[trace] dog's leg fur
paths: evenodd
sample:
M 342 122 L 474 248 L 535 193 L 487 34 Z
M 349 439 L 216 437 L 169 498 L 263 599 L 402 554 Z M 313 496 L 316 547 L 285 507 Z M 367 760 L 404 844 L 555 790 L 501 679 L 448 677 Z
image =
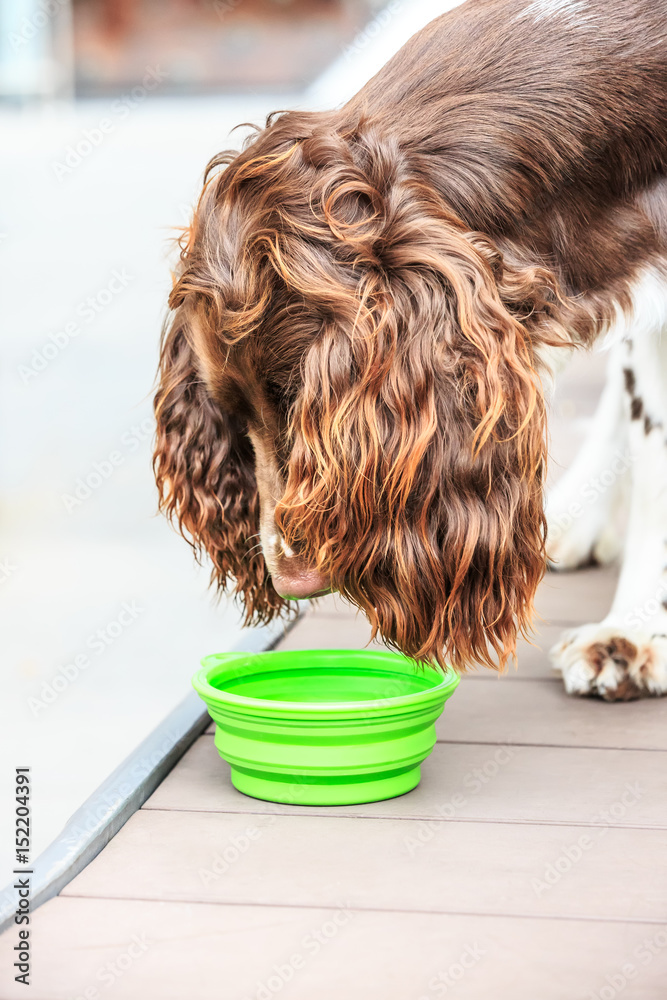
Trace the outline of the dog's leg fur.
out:
M 644 695 L 667 694 L 667 324 L 657 308 L 652 315 L 662 326 L 645 332 L 644 336 L 622 342 L 623 368 L 632 480 L 630 514 L 622 570 L 611 611 L 601 623 L 582 626 L 567 633 L 551 652 L 554 666 L 562 672 L 566 690 L 574 694 L 597 694 L 608 700 L 624 700 Z
M 558 481 L 549 496 L 546 509 L 548 525 L 547 553 L 551 569 L 566 571 L 591 563 L 606 564 L 617 558 L 622 548 L 622 539 L 619 527 L 619 511 L 627 498 L 628 451 L 626 409 L 624 405 L 623 347 L 619 343 L 613 347 L 609 360 L 607 380 L 588 434 L 573 463 Z

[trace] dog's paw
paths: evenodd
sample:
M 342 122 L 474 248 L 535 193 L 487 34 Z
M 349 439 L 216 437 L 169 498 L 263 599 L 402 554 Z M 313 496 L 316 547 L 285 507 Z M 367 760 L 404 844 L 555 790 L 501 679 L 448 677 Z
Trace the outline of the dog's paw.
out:
M 608 701 L 625 701 L 648 696 L 659 696 L 667 693 L 667 635 L 636 631 L 610 624 L 601 623 L 581 626 L 566 633 L 550 652 L 554 668 L 562 673 L 565 690 L 572 695 L 596 695 Z

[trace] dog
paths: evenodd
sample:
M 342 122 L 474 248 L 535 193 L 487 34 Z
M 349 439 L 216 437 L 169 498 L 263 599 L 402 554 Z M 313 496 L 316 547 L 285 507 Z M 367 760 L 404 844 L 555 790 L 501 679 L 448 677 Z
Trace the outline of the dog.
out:
M 355 97 L 335 111 L 274 113 L 238 152 L 223 152 L 211 161 L 191 225 L 185 233 L 161 347 L 154 465 L 161 506 L 196 550 L 211 557 L 214 584 L 241 597 L 247 625 L 292 612 L 294 600 L 335 590 L 361 609 L 385 644 L 421 662 L 464 670 L 474 663 L 502 669 L 530 627 L 534 594 L 548 561 L 560 570 L 613 559 L 619 552 L 610 517 L 623 489 L 623 476 L 593 504 L 582 504 L 582 490 L 628 450 L 631 480 L 629 524 L 618 591 L 607 619 L 567 633 L 552 654 L 568 692 L 619 700 L 667 692 L 667 0 L 469 0 L 418 32 Z M 610 343 L 611 371 L 588 444 L 544 505 L 547 397 L 555 373 L 573 350 Z

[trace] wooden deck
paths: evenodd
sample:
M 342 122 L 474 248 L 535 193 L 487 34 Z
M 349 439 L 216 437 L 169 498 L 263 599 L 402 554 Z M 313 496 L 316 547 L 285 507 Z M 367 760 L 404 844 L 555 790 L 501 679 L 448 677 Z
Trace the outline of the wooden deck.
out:
M 566 697 L 544 654 L 564 626 L 600 619 L 610 603 L 615 572 L 588 570 L 574 575 L 549 575 L 540 589 L 538 607 L 544 620 L 536 646 L 521 646 L 518 672 L 501 678 L 487 672 L 465 678 L 440 719 L 436 749 L 424 766 L 421 786 L 406 796 L 381 803 L 339 808 L 280 806 L 246 798 L 234 790 L 208 730 L 108 846 L 63 892 L 36 912 L 33 921 L 33 986 L 28 990 L 10 980 L 15 930 L 0 939 L 0 998 L 42 1000 L 117 998 L 128 1000 L 341 1000 L 433 1000 L 442 996 L 468 1000 L 661 1000 L 667 995 L 667 702 L 654 700 L 615 704 Z M 368 627 L 333 598 L 327 598 L 289 633 L 282 648 L 355 647 L 367 641 Z

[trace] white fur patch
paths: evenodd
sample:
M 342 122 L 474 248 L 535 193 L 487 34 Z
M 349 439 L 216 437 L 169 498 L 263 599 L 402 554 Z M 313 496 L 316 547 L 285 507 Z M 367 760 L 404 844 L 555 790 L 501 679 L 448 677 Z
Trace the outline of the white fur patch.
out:
M 294 552 L 286 543 L 283 537 L 280 535 L 280 543 L 284 554 L 286 558 L 294 558 Z
M 632 307 L 630 313 L 626 315 L 618 305 L 616 309 L 616 318 L 608 327 L 600 346 L 599 350 L 605 350 L 615 344 L 628 339 L 639 340 L 645 337 L 660 333 L 667 328 L 667 276 L 664 272 L 654 267 L 650 267 L 643 270 L 631 289 Z
M 290 558 L 294 557 L 294 552 L 286 543 L 282 535 L 276 534 L 271 534 L 268 539 L 268 546 L 277 554 L 283 553 L 286 558 Z
M 588 4 L 583 0 L 533 0 L 524 10 L 520 12 L 516 19 L 532 18 L 534 22 L 538 23 L 557 16 L 563 17 L 570 22 L 579 23 L 577 22 L 591 20 L 587 10 Z

